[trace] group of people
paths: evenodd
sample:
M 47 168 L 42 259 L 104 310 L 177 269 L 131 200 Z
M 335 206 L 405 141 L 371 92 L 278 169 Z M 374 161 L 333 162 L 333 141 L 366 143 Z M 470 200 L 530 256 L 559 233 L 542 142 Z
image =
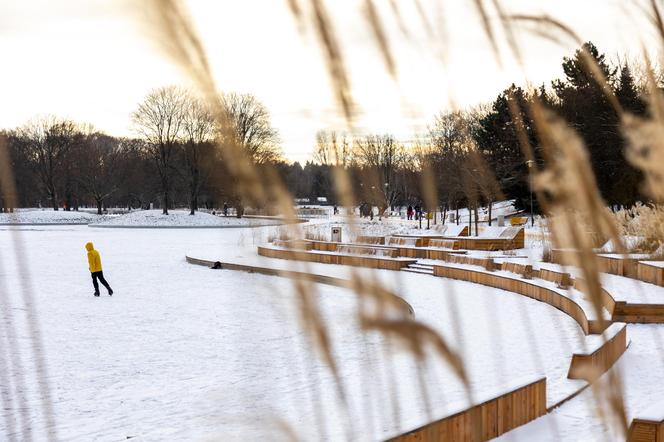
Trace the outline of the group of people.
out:
M 409 205 L 407 208 L 407 219 L 410 220 L 418 220 L 422 218 L 422 214 L 423 212 L 421 206 L 417 205 L 414 207 Z

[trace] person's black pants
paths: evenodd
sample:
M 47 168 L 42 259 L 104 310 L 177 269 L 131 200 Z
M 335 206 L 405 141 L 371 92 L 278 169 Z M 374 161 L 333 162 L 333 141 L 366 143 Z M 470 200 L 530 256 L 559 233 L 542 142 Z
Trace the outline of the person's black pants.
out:
M 110 292 L 111 288 L 107 281 L 105 279 L 102 271 L 97 271 L 99 272 L 92 272 L 91 275 L 93 282 L 95 293 L 99 293 L 99 286 L 97 280 L 99 280 L 106 289 Z

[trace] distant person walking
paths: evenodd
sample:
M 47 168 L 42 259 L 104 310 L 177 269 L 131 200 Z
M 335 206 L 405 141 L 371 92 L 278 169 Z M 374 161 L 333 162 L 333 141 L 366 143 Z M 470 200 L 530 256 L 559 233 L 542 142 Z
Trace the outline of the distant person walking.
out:
M 227 217 L 228 215 L 228 207 L 227 203 L 224 203 L 223 207 L 223 211 L 224 217 Z
M 412 220 L 413 216 L 413 210 L 412 206 L 409 205 L 407 209 L 407 218 L 408 220 Z
M 113 291 L 108 283 L 105 279 L 103 275 L 100 255 L 98 251 L 94 249 L 93 242 L 88 242 L 85 246 L 87 252 L 87 256 L 92 279 L 94 288 L 95 289 L 94 296 L 100 296 L 99 287 L 97 280 L 101 282 L 108 291 L 109 296 L 113 296 Z

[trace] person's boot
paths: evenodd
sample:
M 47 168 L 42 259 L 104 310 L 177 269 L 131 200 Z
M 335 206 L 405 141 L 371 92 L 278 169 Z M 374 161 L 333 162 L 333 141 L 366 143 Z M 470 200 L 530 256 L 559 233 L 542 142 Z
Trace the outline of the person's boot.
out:
M 95 291 L 94 294 L 94 296 L 99 297 L 100 295 L 101 294 L 97 291 Z
M 114 295 L 113 294 L 113 291 L 110 287 L 108 290 L 109 297 L 110 296 Z

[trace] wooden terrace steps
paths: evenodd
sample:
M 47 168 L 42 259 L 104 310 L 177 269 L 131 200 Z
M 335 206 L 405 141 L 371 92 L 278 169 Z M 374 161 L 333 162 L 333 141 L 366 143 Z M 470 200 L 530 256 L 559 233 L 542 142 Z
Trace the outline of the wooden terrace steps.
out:
M 315 262 L 363 266 L 383 269 L 398 270 L 403 269 L 408 272 L 432 275 L 432 267 L 421 267 L 422 263 L 416 259 L 432 259 L 454 264 L 463 264 L 480 266 L 489 271 L 501 270 L 516 274 L 525 280 L 540 280 L 552 282 L 560 289 L 571 289 L 586 293 L 585 282 L 580 278 L 573 278 L 570 272 L 542 263 L 538 263 L 539 268 L 535 268 L 525 260 L 505 258 L 498 259 L 465 255 L 466 251 L 460 250 L 411 246 L 402 244 L 426 244 L 445 245 L 437 235 L 421 235 L 415 236 L 403 235 L 391 237 L 375 237 L 384 239 L 385 244 L 381 245 L 339 243 L 322 241 L 303 240 L 278 242 L 280 247 L 313 252 L 318 251 L 328 253 L 327 257 L 305 257 L 310 261 Z M 624 302 L 615 300 L 610 291 L 601 287 L 602 304 L 612 322 L 643 323 L 664 323 L 664 296 L 661 304 Z M 393 262 L 379 260 L 388 258 L 397 259 L 397 257 L 410 258 L 408 262 L 398 260 Z M 598 326 L 592 318 L 588 324 L 594 329 Z M 660 263 L 654 263 L 655 270 L 659 270 Z
M 499 394 L 419 428 L 398 436 L 390 440 L 407 441 L 426 441 L 440 440 L 444 435 L 444 440 L 488 440 L 526 423 L 546 413 L 546 378 L 541 378 Z M 569 371 L 569 378 L 579 378 L 592 382 L 595 377 L 611 367 L 623 352 L 626 345 L 625 324 L 614 324 L 606 330 L 605 339 L 600 340 L 585 353 L 573 355 Z M 374 264 L 366 265 L 365 259 L 382 261 L 393 261 L 408 262 L 400 269 L 416 273 L 441 276 L 438 271 L 446 265 L 437 265 L 398 258 L 342 254 L 308 249 L 311 245 L 297 244 L 302 249 L 292 249 L 281 247 L 258 247 L 259 255 L 293 259 L 315 256 L 334 256 L 351 258 L 349 262 L 336 262 L 340 264 L 374 266 Z M 456 266 L 465 272 L 470 266 L 469 262 L 480 263 L 481 267 L 475 266 L 474 273 L 480 273 L 537 287 L 537 281 L 523 279 L 527 267 L 521 268 L 513 263 L 493 263 L 500 272 L 487 270 L 485 266 L 492 266 L 493 259 L 451 255 L 450 259 L 456 262 L 447 266 Z M 316 276 L 317 282 L 345 286 L 339 279 L 324 276 Z M 211 262 L 187 257 L 187 262 L 209 266 Z M 588 320 L 588 333 L 599 332 Z M 288 271 L 277 271 L 280 276 L 287 276 Z M 222 264 L 227 267 L 232 269 L 233 264 Z M 469 278 L 455 278 L 477 282 Z M 255 271 L 253 267 L 247 271 Z M 503 275 L 510 272 L 511 276 Z
M 600 272 L 612 274 L 631 278 L 657 285 L 664 286 L 664 261 L 653 260 L 651 256 L 647 254 L 597 253 L 596 257 Z M 575 266 L 578 260 L 578 251 L 574 249 L 551 249 L 551 256 L 552 262 L 562 265 Z
M 506 226 L 500 229 L 492 230 L 489 234 L 477 236 L 467 236 L 467 230 L 464 235 L 457 234 L 453 235 L 449 235 L 444 232 L 437 234 L 425 234 L 421 235 L 401 234 L 395 235 L 392 237 L 405 238 L 413 238 L 417 240 L 416 247 L 426 247 L 431 239 L 438 240 L 453 241 L 458 244 L 458 248 L 468 250 L 506 250 L 519 249 L 525 247 L 525 230 L 521 227 Z
M 433 276 L 434 272 L 433 265 L 425 264 L 415 263 L 401 269 L 402 271 L 414 273 L 425 274 Z

